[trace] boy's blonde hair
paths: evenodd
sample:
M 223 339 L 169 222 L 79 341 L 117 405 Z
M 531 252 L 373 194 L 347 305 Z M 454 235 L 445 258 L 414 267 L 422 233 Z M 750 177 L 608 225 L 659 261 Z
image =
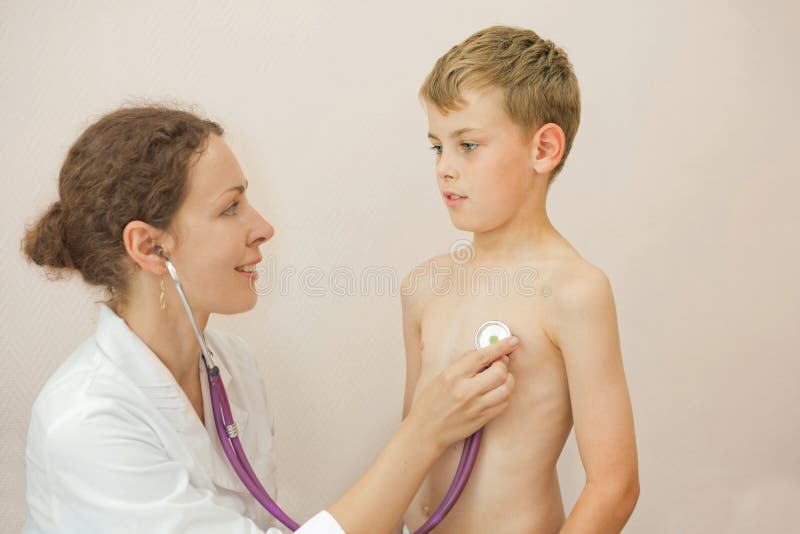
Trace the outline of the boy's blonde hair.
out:
M 563 167 L 572 146 L 580 122 L 580 96 L 578 82 L 566 53 L 551 41 L 543 39 L 531 30 L 505 26 L 493 26 L 477 32 L 439 58 L 420 88 L 420 98 L 435 105 L 444 113 L 458 108 L 463 102 L 462 95 L 467 90 L 494 87 L 502 91 L 504 99 L 504 110 L 512 120 L 521 126 L 525 135 L 532 136 L 539 127 L 550 122 L 560 125 L 565 135 L 565 144 L 562 159 L 551 173 L 548 185 L 552 183 Z

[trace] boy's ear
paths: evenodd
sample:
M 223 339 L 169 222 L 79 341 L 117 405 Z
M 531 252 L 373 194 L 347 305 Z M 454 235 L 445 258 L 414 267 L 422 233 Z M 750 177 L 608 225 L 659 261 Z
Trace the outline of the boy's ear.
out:
M 532 147 L 534 151 L 533 158 L 533 165 L 534 169 L 537 174 L 546 174 L 553 170 L 561 160 L 563 156 L 565 141 L 565 135 L 562 128 L 554 123 L 546 123 L 538 129 L 533 138 Z

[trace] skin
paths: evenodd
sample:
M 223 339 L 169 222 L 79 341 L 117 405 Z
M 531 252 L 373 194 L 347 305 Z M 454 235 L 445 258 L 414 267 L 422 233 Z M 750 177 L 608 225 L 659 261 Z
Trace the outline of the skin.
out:
M 563 156 L 564 134 L 560 127 L 548 122 L 528 137 L 504 112 L 501 91 L 492 89 L 464 92 L 465 105 L 446 113 L 433 105 L 426 106 L 432 148 L 436 154 L 436 176 L 440 191 L 451 191 L 469 197 L 459 205 L 447 208 L 454 226 L 473 233 L 474 257 L 463 263 L 447 254 L 426 261 L 405 279 L 410 293 L 402 299 L 407 372 L 404 414 L 413 409 L 420 391 L 457 354 L 472 345 L 477 326 L 490 319 L 504 321 L 521 340 L 509 366 L 517 381 L 510 408 L 487 425 L 475 469 L 462 497 L 436 531 L 443 533 L 497 532 L 502 533 L 618 533 L 626 523 L 639 497 L 638 466 L 632 411 L 622 363 L 614 299 L 605 273 L 585 260 L 552 225 L 545 210 L 548 178 Z M 436 508 L 450 485 L 461 451 L 460 443 L 449 448 L 434 465 L 404 518 L 413 533 Z M 569 517 L 565 517 L 555 465 L 573 424 L 586 477 L 586 484 Z M 476 275 L 476 269 L 492 267 L 508 275 L 507 293 Z M 513 283 L 515 272 L 535 268 L 534 296 L 525 294 Z M 459 275 L 469 283 L 458 286 Z
M 115 304 L 115 310 L 169 369 L 203 421 L 203 406 L 198 365 L 199 346 L 171 279 L 166 275 L 166 310 L 159 309 L 160 279 L 167 266 L 154 249 L 159 244 L 175 266 L 199 328 L 204 331 L 211 313 L 236 314 L 253 309 L 258 294 L 250 288 L 250 280 L 236 271 L 235 267 L 261 259 L 260 246 L 274 236 L 274 229 L 246 199 L 247 182 L 233 153 L 222 138 L 212 134 L 192 163 L 188 176 L 188 193 L 167 230 L 160 230 L 142 221 L 130 221 L 122 233 L 128 258 L 138 267 L 130 280 L 130 291 L 125 305 Z M 514 348 L 515 338 L 481 351 L 469 350 L 430 381 L 431 385 L 418 394 L 418 409 L 412 410 L 366 472 L 328 510 L 349 534 L 390 532 L 410 503 L 428 470 L 446 448 L 477 430 L 507 408 L 514 383 L 513 376 L 508 372 L 509 354 Z
M 184 202 L 178 210 L 170 229 L 161 231 L 142 221 L 131 221 L 124 229 L 123 238 L 128 255 L 141 268 L 132 279 L 129 301 L 125 307 L 117 306 L 115 310 L 167 366 L 192 403 L 201 420 L 203 416 L 200 374 L 197 365 L 199 346 L 163 260 L 153 250 L 158 243 L 175 266 L 199 328 L 203 332 L 211 312 L 227 314 L 239 313 L 252 309 L 257 301 L 257 294 L 251 290 L 248 279 L 234 269 L 238 266 L 260 259 L 259 246 L 274 236 L 274 228 L 248 203 L 245 193 L 247 182 L 234 155 L 221 138 L 212 134 L 204 150 L 191 165 L 188 177 L 188 193 Z M 166 309 L 161 311 L 158 297 L 162 274 L 166 279 Z

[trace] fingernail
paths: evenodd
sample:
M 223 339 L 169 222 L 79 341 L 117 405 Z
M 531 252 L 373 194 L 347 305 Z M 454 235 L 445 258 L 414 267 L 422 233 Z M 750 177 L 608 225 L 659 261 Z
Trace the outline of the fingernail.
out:
M 512 336 L 511 338 L 510 336 L 508 343 L 510 346 L 514 346 L 518 344 L 519 342 L 518 338 L 516 336 Z

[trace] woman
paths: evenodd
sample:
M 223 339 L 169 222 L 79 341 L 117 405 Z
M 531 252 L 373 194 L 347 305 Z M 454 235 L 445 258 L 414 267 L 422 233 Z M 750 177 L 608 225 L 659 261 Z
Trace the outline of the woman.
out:
M 254 359 L 243 339 L 205 328 L 211 313 L 234 314 L 254 308 L 257 297 L 248 268 L 261 260 L 259 246 L 271 238 L 275 230 L 246 199 L 247 182 L 218 124 L 182 111 L 159 107 L 117 109 L 90 126 L 70 148 L 59 177 L 59 200 L 25 233 L 23 252 L 32 261 L 58 274 L 78 271 L 87 283 L 105 288 L 109 299 L 102 304 L 96 334 L 80 345 L 45 385 L 33 406 L 26 451 L 29 516 L 23 532 L 198 532 L 261 533 L 274 523 L 236 477 L 221 448 L 215 429 L 200 347 L 165 268 L 164 256 L 174 264 L 200 330 L 213 350 L 246 451 L 264 486 L 274 494 L 270 416 Z M 304 534 L 389 532 L 400 520 L 428 469 L 444 449 L 480 428 L 507 406 L 513 380 L 506 367 L 513 341 L 466 353 L 423 391 L 409 414 L 366 473 L 341 498 L 299 528 Z

